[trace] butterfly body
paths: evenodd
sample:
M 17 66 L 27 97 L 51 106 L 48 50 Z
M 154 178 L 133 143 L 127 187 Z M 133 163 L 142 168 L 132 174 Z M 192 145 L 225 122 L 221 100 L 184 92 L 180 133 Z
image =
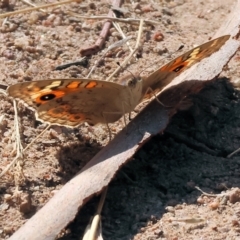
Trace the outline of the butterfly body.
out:
M 144 79 L 136 78 L 129 79 L 120 83 L 116 83 L 98 80 L 88 79 L 60 79 L 44 80 L 20 83 L 10 86 L 7 90 L 9 95 L 15 98 L 22 100 L 31 108 L 35 111 L 37 119 L 52 124 L 62 125 L 74 127 L 83 122 L 87 122 L 91 124 L 104 123 L 111 123 L 116 121 L 125 114 L 131 112 L 138 104 L 151 96 L 159 94 L 166 85 L 182 72 L 196 63 L 209 56 L 220 49 L 230 37 L 230 35 L 226 35 L 210 41 L 183 54 L 157 70 Z M 151 89 L 150 95 L 147 90 Z

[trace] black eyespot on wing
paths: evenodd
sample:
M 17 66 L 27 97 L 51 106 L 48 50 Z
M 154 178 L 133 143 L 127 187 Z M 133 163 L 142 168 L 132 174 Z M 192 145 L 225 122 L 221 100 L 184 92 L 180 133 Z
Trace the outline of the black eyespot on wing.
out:
M 81 116 L 80 116 L 76 114 L 75 116 L 74 114 L 74 119 L 76 120 L 80 120 L 81 118 Z
M 176 68 L 172 70 L 175 72 L 179 72 L 184 66 L 185 65 L 181 65 Z
M 44 101 L 48 101 L 53 99 L 57 96 L 54 94 L 47 94 L 42 96 L 41 95 L 40 100 Z

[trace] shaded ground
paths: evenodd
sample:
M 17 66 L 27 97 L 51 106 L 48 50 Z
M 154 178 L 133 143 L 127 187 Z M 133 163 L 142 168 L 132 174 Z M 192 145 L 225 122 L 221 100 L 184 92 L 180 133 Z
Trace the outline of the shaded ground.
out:
M 156 136 L 150 141 L 137 153 L 132 161 L 120 171 L 115 180 L 111 183 L 104 209 L 103 220 L 103 231 L 104 239 L 238 239 L 240 235 L 239 229 L 240 193 L 239 187 L 240 181 L 240 173 L 239 169 L 240 159 L 238 155 L 227 159 L 228 154 L 238 148 L 239 140 L 240 109 L 239 92 L 233 89 L 229 83 L 223 79 L 209 85 L 197 96 L 193 97 L 193 105 L 189 110 L 177 113 L 162 136 Z M 217 197 L 202 196 L 201 192 L 194 187 L 198 186 L 205 192 L 218 194 L 225 190 L 227 192 Z M 86 206 L 81 215 L 89 214 L 89 209 L 95 209 L 97 201 L 93 201 Z M 70 225 L 74 236 L 77 226 L 83 225 L 80 220 Z M 238 188 L 231 192 L 230 188 Z
M 239 204 L 240 192 L 229 189 L 239 187 L 239 155 L 227 159 L 228 154 L 240 147 L 239 118 L 239 94 L 225 79 L 210 84 L 197 96 L 193 96 L 193 105 L 189 110 L 180 112 L 174 116 L 164 134 L 153 138 L 139 151 L 131 162 L 120 171 L 110 186 L 104 208 L 102 226 L 104 239 L 220 239 L 238 239 L 240 233 L 239 220 L 240 208 Z M 97 21 L 78 21 L 71 18 L 65 13 L 69 10 L 84 14 L 107 14 L 110 2 L 101 1 L 97 3 L 84 2 L 80 4 L 74 3 L 54 9 L 49 13 L 36 13 L 20 15 L 10 18 L 8 27 L 18 25 L 9 32 L 5 26 L 1 28 L 0 41 L 1 52 L 0 59 L 0 83 L 9 85 L 21 81 L 61 77 L 85 77 L 89 69 L 102 54 L 95 55 L 90 59 L 88 68 L 77 66 L 61 71 L 53 71 L 57 65 L 79 59 L 79 48 L 87 43 L 94 43 L 102 25 Z M 104 127 L 90 127 L 85 124 L 79 128 L 72 130 L 60 127 L 54 127 L 50 130 L 33 145 L 26 154 L 23 168 L 24 178 L 19 168 L 15 168 L 1 179 L 0 226 L 0 239 L 6 239 L 51 198 L 50 197 L 84 165 L 107 141 L 107 134 Z M 146 2 L 140 1 L 137 7 L 127 2 L 123 5 L 131 11 L 128 16 L 150 18 L 161 22 L 154 28 L 148 27 L 144 33 L 145 39 L 141 58 L 129 68 L 134 72 L 154 61 L 168 56 L 167 52 L 173 52 L 183 43 L 187 49 L 207 41 L 219 27 L 235 1 L 230 1 L 226 4 L 221 1 L 153 1 L 150 12 L 146 11 Z M 1 124 L 0 167 L 2 169 L 14 158 L 14 141 L 13 110 L 11 100 L 1 95 L 0 111 L 6 116 Z M 21 126 L 21 137 L 24 147 L 44 129 L 43 125 L 34 121 L 34 114 L 22 105 L 19 110 Z M 80 215 L 59 238 L 64 239 L 78 239 L 82 234 L 90 215 L 94 212 L 98 199 L 93 199 L 85 206 Z M 117 60 L 121 62 L 129 53 L 125 45 L 120 56 L 110 56 L 97 68 L 92 77 L 102 79 L 115 69 Z M 239 71 L 237 68 L 239 60 L 238 55 L 231 63 L 227 73 L 222 74 L 237 80 Z M 218 194 L 227 189 L 227 194 L 216 197 L 202 196 L 195 186 L 199 186 L 205 192 Z M 164 34 L 164 41 L 156 42 L 150 36 L 159 30 Z M 129 35 L 136 36 L 137 27 L 123 24 L 124 28 Z M 113 28 L 106 47 L 120 38 Z M 123 126 L 121 121 L 112 126 L 113 133 Z M 13 9 L 26 7 L 21 3 L 13 4 Z M 1 12 L 7 12 L 6 7 L 2 6 Z M 135 39 L 130 43 L 134 44 Z

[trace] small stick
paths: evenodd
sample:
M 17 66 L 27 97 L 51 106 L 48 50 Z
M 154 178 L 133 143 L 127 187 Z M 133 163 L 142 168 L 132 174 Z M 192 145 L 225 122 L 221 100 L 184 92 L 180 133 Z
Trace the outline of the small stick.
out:
M 238 149 L 231 153 L 232 154 L 227 155 L 227 158 L 231 158 L 231 157 L 239 152 L 240 152 L 240 148 L 238 148 Z
M 110 28 L 112 24 L 110 20 L 109 20 L 104 23 L 104 24 L 101 32 L 99 36 L 94 45 L 80 49 L 80 54 L 83 56 L 88 56 L 94 54 L 95 54 L 102 48 L 103 44 L 104 44 L 109 32 Z M 112 5 L 115 6 L 120 7 L 122 3 L 122 0 L 112 0 Z M 112 9 L 110 9 L 108 14 L 107 17 L 113 17 L 114 15 L 114 13 Z
M 196 189 L 200 191 L 203 195 L 210 197 L 216 197 L 220 195 L 218 194 L 211 194 L 207 193 L 202 190 L 197 186 L 195 186 Z
M 75 66 L 80 65 L 86 67 L 87 65 L 87 61 L 86 57 L 84 57 L 74 62 L 67 63 L 60 65 L 56 67 L 55 66 L 55 70 L 62 70 L 68 68 L 72 66 Z

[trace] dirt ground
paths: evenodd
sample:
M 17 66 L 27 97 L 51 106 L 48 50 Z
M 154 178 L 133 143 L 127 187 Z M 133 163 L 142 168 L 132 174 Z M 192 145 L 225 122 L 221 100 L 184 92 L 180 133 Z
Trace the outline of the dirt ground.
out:
M 229 77 L 236 82 L 239 74 L 239 53 L 237 53 L 220 79 L 207 85 L 197 96 L 192 96 L 193 105 L 190 109 L 176 113 L 164 133 L 151 139 L 117 175 L 110 185 L 102 216 L 103 240 L 156 239 L 178 240 L 183 239 L 240 239 L 240 160 L 239 153 L 230 158 L 226 157 L 240 147 L 240 93 L 225 77 Z M 19 82 L 41 79 L 86 77 L 90 69 L 103 55 L 106 48 L 120 39 L 120 35 L 113 27 L 103 50 L 89 58 L 87 68 L 82 66 L 73 66 L 61 71 L 54 70 L 56 66 L 81 59 L 80 48 L 95 43 L 104 21 L 79 19 L 69 13 L 70 11 L 82 15 L 104 15 L 108 13 L 110 1 L 101 0 L 97 2 L 86 1 L 68 4 L 50 9 L 45 12 L 31 12 L 10 17 L 0 26 L 0 84 L 9 85 Z M 108 134 L 105 126 L 92 127 L 84 124 L 75 129 L 54 126 L 35 142 L 25 153 L 23 162 L 9 171 L 0 181 L 0 239 L 7 239 L 37 211 L 108 142 Z M 234 0 L 224 1 L 211 0 L 201 1 L 182 0 L 176 1 L 164 0 L 160 1 L 154 0 L 150 2 L 142 0 L 137 2 L 127 1 L 121 6 L 129 10 L 123 17 L 146 18 L 159 21 L 159 25 L 145 27 L 142 50 L 137 60 L 133 60 L 129 69 L 134 73 L 149 65 L 154 65 L 148 71 L 160 67 L 164 62 L 169 60 L 169 54 L 177 50 L 181 44 L 185 46 L 182 52 L 207 41 L 221 25 L 235 4 Z M 0 124 L 0 170 L 4 169 L 16 155 L 13 105 L 10 98 L 0 94 L 0 114 L 4 117 Z M 19 108 L 20 134 L 23 147 L 27 146 L 35 137 L 43 131 L 46 125 L 35 121 L 33 112 L 20 103 Z M 80 239 L 91 215 L 95 212 L 99 198 L 97 197 L 87 203 L 73 222 L 59 235 L 58 239 Z M 117 67 L 116 62 L 121 62 L 128 54 L 128 48 L 124 45 L 120 51 L 107 54 L 92 74 L 91 78 L 104 79 Z M 11 11 L 28 7 L 24 2 L 0 1 L 0 13 Z M 132 37 L 130 43 L 133 47 L 137 34 L 138 26 L 124 23 L 120 23 L 126 35 Z M 111 126 L 112 133 L 117 132 L 123 125 L 121 120 Z M 163 35 L 162 41 L 155 41 L 153 35 L 159 32 Z M 46 3 L 38 0 L 35 4 Z M 197 186 L 207 194 L 202 194 Z M 154 62 L 159 59 L 159 64 Z

